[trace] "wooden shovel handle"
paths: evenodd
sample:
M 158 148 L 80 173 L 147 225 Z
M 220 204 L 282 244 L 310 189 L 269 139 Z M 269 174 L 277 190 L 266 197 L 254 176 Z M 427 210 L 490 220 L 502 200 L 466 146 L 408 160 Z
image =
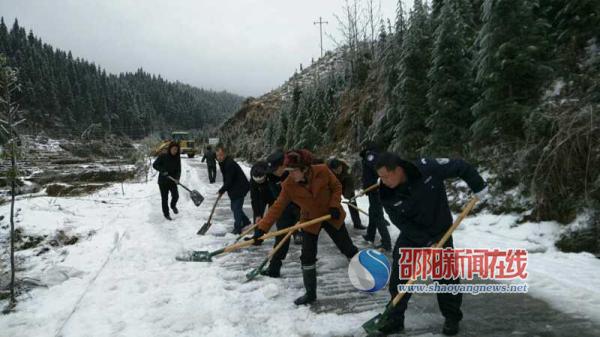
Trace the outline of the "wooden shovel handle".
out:
M 214 214 L 216 207 L 219 201 L 223 195 L 224 194 L 219 194 L 219 195 L 216 200 L 213 206 L 207 222 L 210 223 Z
M 343 203 L 347 204 L 350 208 L 351 207 L 364 214 L 367 216 L 369 216 L 369 213 L 368 213 L 352 203 L 352 201 L 344 201 Z
M 255 229 L 257 226 L 257 224 L 254 224 L 245 231 L 240 234 L 239 237 L 240 238 L 244 237 L 245 236 Z
M 291 231 L 286 234 L 286 236 L 269 252 L 268 257 L 269 262 L 272 258 L 290 238 L 295 232 L 296 231 Z
M 462 221 L 469 213 L 473 208 L 478 201 L 478 197 L 472 197 L 468 204 L 465 207 L 459 216 L 455 220 L 450 228 L 446 232 L 443 236 L 432 248 L 442 248 L 452 234 Z M 405 294 L 405 292 L 399 292 L 392 301 L 392 306 L 396 306 L 400 301 Z M 414 283 L 415 279 L 414 275 L 404 285 L 410 285 Z
M 295 225 L 284 229 L 272 232 L 267 233 L 258 239 L 265 241 L 264 240 L 281 235 L 296 231 L 303 228 L 331 219 L 331 215 L 327 215 L 308 221 L 301 223 Z M 223 253 L 227 253 L 246 247 L 252 246 L 255 240 L 254 239 L 236 243 L 231 245 L 224 248 Z
M 356 198 L 360 197 L 373 190 L 377 189 L 379 186 L 379 182 L 378 182 L 374 184 L 361 191 L 355 196 L 350 199 L 352 201 L 356 200 Z
M 291 227 L 272 232 L 270 232 L 266 234 L 259 239 L 264 240 L 287 233 L 291 231 L 295 231 L 316 224 L 326 221 L 331 219 L 331 215 L 325 215 L 320 217 L 312 220 L 301 223 L 299 223 Z
M 472 197 L 472 198 L 457 218 L 452 225 L 434 247 L 435 248 L 442 248 L 452 234 L 462 221 L 470 212 L 474 207 L 479 200 L 477 197 Z

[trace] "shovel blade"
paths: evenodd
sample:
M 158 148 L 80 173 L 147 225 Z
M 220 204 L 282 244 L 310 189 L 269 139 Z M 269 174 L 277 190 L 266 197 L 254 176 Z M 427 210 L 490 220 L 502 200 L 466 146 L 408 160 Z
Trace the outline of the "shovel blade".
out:
M 192 262 L 211 262 L 212 260 L 212 255 L 210 252 L 206 251 L 194 251 L 181 255 L 177 256 L 176 259 L 177 261 Z
M 364 329 L 368 336 L 377 334 L 381 325 L 381 323 L 383 316 L 382 314 L 378 314 L 363 324 L 362 327 Z
M 261 272 L 264 268 L 266 264 L 268 261 L 268 259 L 265 259 L 259 266 L 246 274 L 246 277 L 247 281 L 250 281 L 257 277 Z
M 204 200 L 204 198 L 198 191 L 194 190 L 190 193 L 190 196 L 193 202 L 197 207 L 201 205 L 201 204 Z
M 246 274 L 246 281 L 248 282 L 252 280 L 257 277 L 260 273 L 260 270 L 257 268 L 254 269 Z
M 207 222 L 198 230 L 197 235 L 205 235 L 208 230 L 210 227 L 210 222 Z
M 206 251 L 197 251 L 196 253 L 195 251 L 192 257 L 193 261 L 200 262 L 212 262 L 212 255 L 210 252 Z

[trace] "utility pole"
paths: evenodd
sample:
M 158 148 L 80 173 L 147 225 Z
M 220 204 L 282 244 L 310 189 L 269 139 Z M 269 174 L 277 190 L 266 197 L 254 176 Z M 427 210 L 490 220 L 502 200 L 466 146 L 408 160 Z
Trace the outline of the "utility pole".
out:
M 315 26 L 317 24 L 319 24 L 320 28 L 320 40 L 321 58 L 323 55 L 323 49 L 322 32 L 322 28 L 323 24 L 328 24 L 328 22 L 326 21 L 322 21 L 322 19 L 323 18 L 319 17 L 319 21 L 314 22 Z

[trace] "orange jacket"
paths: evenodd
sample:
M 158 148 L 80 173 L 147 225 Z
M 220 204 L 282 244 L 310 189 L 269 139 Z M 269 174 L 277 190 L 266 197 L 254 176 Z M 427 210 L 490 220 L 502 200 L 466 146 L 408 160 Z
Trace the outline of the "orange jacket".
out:
M 325 164 L 312 165 L 308 175 L 308 182 L 306 185 L 297 183 L 290 177 L 286 178 L 282 185 L 281 191 L 277 199 L 272 206 L 268 209 L 267 213 L 258 224 L 258 228 L 266 232 L 268 232 L 272 225 L 276 222 L 283 212 L 288 204 L 292 202 L 299 206 L 301 210 L 300 222 L 307 221 L 325 215 L 329 215 L 329 208 L 334 207 L 340 209 L 340 218 L 336 220 L 333 219 L 328 222 L 338 229 L 344 224 L 345 212 L 341 204 L 342 185 Z M 318 234 L 320 230 L 321 224 L 316 224 L 303 229 L 309 233 Z

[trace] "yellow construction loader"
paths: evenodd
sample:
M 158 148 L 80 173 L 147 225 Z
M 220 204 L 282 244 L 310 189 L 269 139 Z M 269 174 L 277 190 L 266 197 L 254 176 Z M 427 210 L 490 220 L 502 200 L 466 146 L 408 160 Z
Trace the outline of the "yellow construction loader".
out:
M 171 135 L 171 140 L 164 140 L 157 148 L 155 152 L 156 155 L 160 154 L 162 151 L 166 151 L 168 144 L 172 141 L 179 142 L 181 154 L 187 154 L 189 158 L 193 158 L 196 154 L 198 152 L 195 146 L 194 140 L 190 138 L 189 132 L 178 131 L 174 131 Z

